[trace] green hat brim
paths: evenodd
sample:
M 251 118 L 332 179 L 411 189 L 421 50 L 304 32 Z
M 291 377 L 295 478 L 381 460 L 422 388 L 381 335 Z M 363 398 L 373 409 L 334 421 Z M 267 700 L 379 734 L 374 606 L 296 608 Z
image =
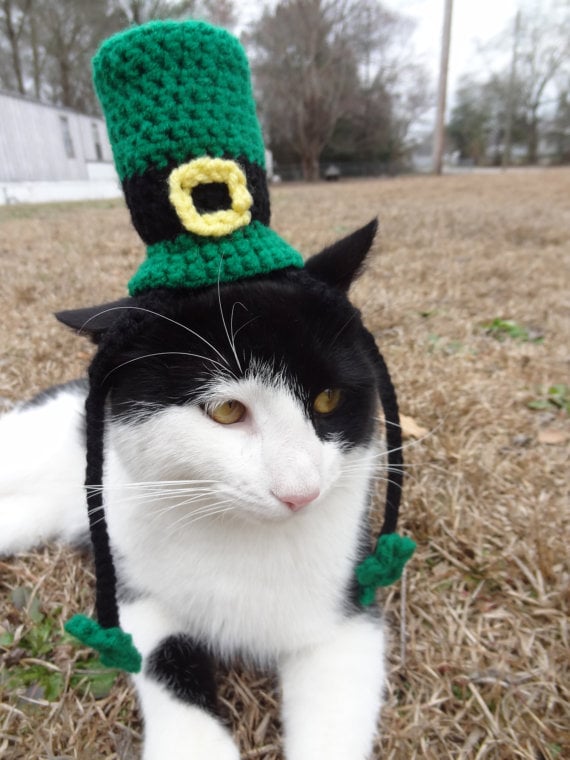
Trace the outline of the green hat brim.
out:
M 203 237 L 188 232 L 175 238 L 148 246 L 146 259 L 129 282 L 129 293 L 135 295 L 154 288 L 195 288 L 211 286 L 221 282 L 229 282 L 251 277 L 287 267 L 303 267 L 303 257 L 275 232 L 259 221 L 254 221 L 224 237 Z

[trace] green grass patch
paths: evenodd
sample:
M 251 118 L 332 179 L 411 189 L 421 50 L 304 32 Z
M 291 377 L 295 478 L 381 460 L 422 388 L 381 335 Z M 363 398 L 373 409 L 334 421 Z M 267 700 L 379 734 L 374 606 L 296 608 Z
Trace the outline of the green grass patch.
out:
M 75 689 L 83 693 L 90 693 L 97 699 L 103 698 L 109 695 L 119 675 L 119 671 L 107 668 L 102 665 L 98 657 L 94 656 L 80 663 L 75 666 L 74 672 L 70 680 L 71 686 Z
M 524 342 L 540 343 L 544 340 L 544 336 L 533 330 L 519 324 L 513 320 L 508 320 L 499 318 L 495 318 L 490 322 L 484 324 L 483 327 L 488 334 L 500 341 L 508 339 Z
M 61 609 L 57 608 L 49 616 L 43 613 L 38 599 L 31 588 L 17 587 L 12 592 L 12 602 L 24 617 L 25 633 L 19 639 L 10 630 L 4 630 L 0 636 L 0 647 L 4 652 L 4 667 L 0 684 L 8 693 L 23 694 L 30 698 L 51 701 L 60 700 L 65 686 L 64 672 L 50 663 L 59 647 L 71 645 L 77 647 L 77 642 L 61 629 Z M 97 699 L 108 696 L 120 672 L 103 666 L 98 656 L 93 655 L 76 663 L 69 681 L 72 687 L 83 693 L 89 692 Z
M 543 392 L 541 392 L 540 398 L 529 401 L 527 405 L 530 409 L 544 411 L 551 411 L 562 410 L 570 415 L 570 387 L 565 384 L 557 384 L 551 386 Z

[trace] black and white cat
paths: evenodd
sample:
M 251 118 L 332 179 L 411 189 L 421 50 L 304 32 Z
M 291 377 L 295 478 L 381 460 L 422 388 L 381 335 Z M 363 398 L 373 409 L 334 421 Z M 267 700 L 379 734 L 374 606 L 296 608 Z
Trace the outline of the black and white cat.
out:
M 95 308 L 62 313 L 60 320 L 98 340 L 126 310 L 145 311 L 148 326 L 121 350 L 109 375 L 104 490 L 106 518 L 118 576 L 121 623 L 143 656 L 143 669 L 134 679 L 145 722 L 144 760 L 236 760 L 239 752 L 217 712 L 213 660 L 239 657 L 278 671 L 282 693 L 285 756 L 290 760 L 365 760 L 371 752 L 384 685 L 384 633 L 379 611 L 359 606 L 355 567 L 370 550 L 368 511 L 373 482 L 385 456 L 377 433 L 378 393 L 374 343 L 345 294 L 361 268 L 375 233 L 375 222 L 308 260 L 304 269 L 279 271 L 247 281 L 199 290 L 159 292 Z M 10 554 L 50 540 L 79 541 L 88 531 L 83 484 L 85 451 L 84 428 L 85 381 L 53 389 L 0 419 L 0 554 Z

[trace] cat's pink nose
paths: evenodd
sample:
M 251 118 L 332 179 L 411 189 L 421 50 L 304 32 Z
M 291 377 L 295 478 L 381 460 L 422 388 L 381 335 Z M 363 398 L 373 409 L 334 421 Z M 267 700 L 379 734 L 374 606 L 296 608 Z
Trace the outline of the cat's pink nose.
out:
M 316 499 L 317 499 L 320 494 L 320 488 L 315 488 L 310 491 L 279 493 L 273 492 L 273 495 L 285 504 L 290 509 L 295 512 L 299 510 Z

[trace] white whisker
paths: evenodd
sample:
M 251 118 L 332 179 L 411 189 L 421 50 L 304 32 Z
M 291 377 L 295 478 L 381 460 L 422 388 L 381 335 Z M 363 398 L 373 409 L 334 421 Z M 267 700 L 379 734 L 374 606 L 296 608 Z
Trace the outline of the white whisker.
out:
M 359 466 L 357 465 L 353 466 L 350 465 L 346 466 L 342 466 L 341 471 L 342 475 L 349 475 L 347 476 L 363 474 L 366 475 L 369 471 L 369 467 L 366 465 Z M 369 476 L 368 482 L 379 482 L 390 483 L 400 488 L 404 487 L 400 483 L 382 474 L 374 474 Z M 407 479 L 410 476 L 406 475 Z
M 235 338 L 241 327 L 239 328 L 237 332 L 234 332 L 233 325 L 234 317 L 236 306 L 241 306 L 247 312 L 247 308 L 242 302 L 236 301 L 232 306 L 230 317 L 230 332 L 233 346 L 235 347 Z M 249 324 L 250 319 L 246 324 Z
M 240 372 L 243 372 L 242 367 L 237 354 L 233 337 L 230 337 L 223 310 L 221 298 L 220 278 L 223 261 L 223 250 L 220 256 L 220 262 L 218 272 L 217 291 L 218 301 L 222 322 L 227 339 L 234 356 Z
M 233 338 L 234 336 L 234 341 L 235 343 L 235 339 L 240 332 L 242 330 L 250 324 L 260 318 L 258 317 L 260 316 L 254 316 L 238 328 L 235 332 Z
M 213 493 L 199 495 L 186 499 L 181 500 L 169 505 L 153 511 L 153 520 L 156 520 L 165 515 L 181 507 L 189 505 L 203 500 L 207 496 L 214 497 L 218 497 L 221 495 L 216 492 L 211 492 Z M 209 509 L 213 505 L 209 503 L 198 509 L 192 511 L 193 515 Z
M 196 484 L 200 485 L 219 482 L 218 480 L 210 479 L 181 480 L 168 480 L 146 481 L 139 481 L 127 482 L 114 486 L 112 484 L 100 485 L 95 485 L 83 486 L 86 488 L 110 491 L 114 489 L 122 490 L 126 488 L 131 489 L 147 488 L 154 487 L 161 488 L 165 486 L 187 486 Z
M 163 492 L 149 493 L 139 495 L 133 494 L 121 498 L 113 497 L 113 505 L 120 505 L 138 503 L 145 505 L 155 502 L 158 504 L 168 500 L 183 497 L 193 501 L 199 500 L 218 495 L 219 491 L 213 491 L 210 489 L 202 489 L 197 491 L 191 490 Z M 166 512 L 171 507 L 162 507 Z
M 112 311 L 121 310 L 131 310 L 140 311 L 151 314 L 167 321 L 185 330 L 196 337 L 201 340 L 213 350 L 222 360 L 225 364 L 229 364 L 225 356 L 201 335 L 187 326 L 175 320 L 160 313 L 143 307 L 135 306 L 115 306 L 101 311 L 94 315 L 84 322 L 79 332 L 81 332 L 91 320 L 101 315 Z
M 200 355 L 188 352 L 170 351 L 165 352 L 158 352 L 141 355 L 128 360 L 112 368 L 104 377 L 103 382 L 106 381 L 111 374 L 125 366 L 141 360 L 162 356 L 182 356 L 202 359 L 202 360 L 210 362 L 221 368 L 224 374 L 228 373 L 230 371 L 216 360 Z
M 234 500 L 229 499 L 210 506 L 210 509 L 200 512 L 195 512 L 191 511 L 187 513 L 170 525 L 166 538 L 169 539 L 176 533 L 203 519 L 215 517 L 230 512 L 233 508 Z

